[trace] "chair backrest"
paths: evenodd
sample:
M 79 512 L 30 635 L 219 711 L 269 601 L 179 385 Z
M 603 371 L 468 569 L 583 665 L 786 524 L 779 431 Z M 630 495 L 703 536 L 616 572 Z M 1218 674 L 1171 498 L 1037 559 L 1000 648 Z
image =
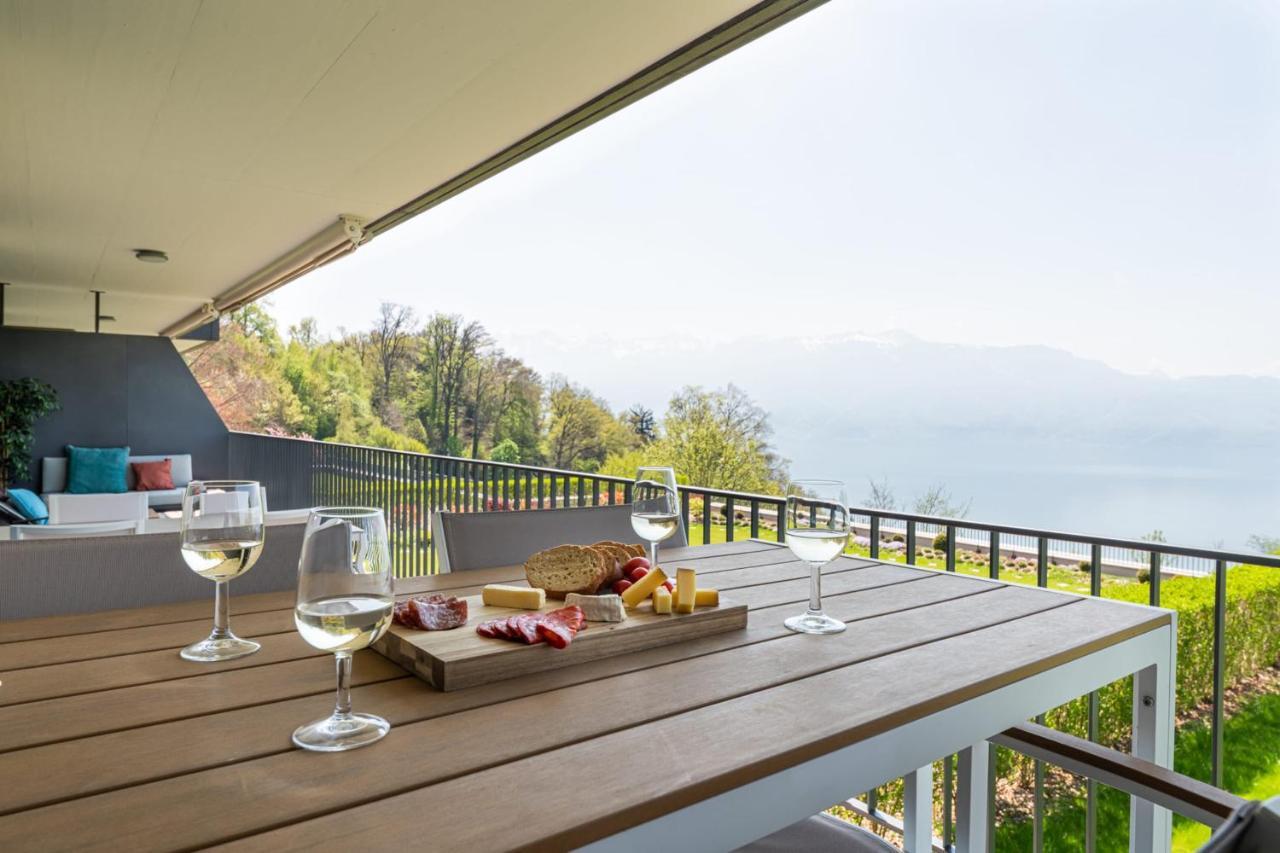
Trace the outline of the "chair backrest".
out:
M 67 482 L 67 458 L 63 456 L 41 458 L 41 493 L 56 493 L 65 491 Z M 192 478 L 192 458 L 190 454 L 162 454 L 160 455 L 141 455 L 128 457 L 128 462 L 160 461 L 167 458 L 171 460 L 171 476 L 175 488 L 185 488 Z M 131 464 L 126 469 L 126 485 L 128 490 L 134 490 L 136 481 Z
M 189 569 L 182 557 L 178 532 L 164 534 L 94 538 L 62 538 L 39 541 L 0 541 L 0 621 L 53 615 L 142 607 L 181 601 L 208 601 L 212 584 Z M 269 527 L 261 556 L 251 570 L 236 579 L 234 595 L 237 601 L 251 594 L 297 589 L 297 567 L 306 524 L 296 523 Z
M 439 568 L 441 572 L 460 571 L 521 564 L 535 552 L 563 544 L 588 544 L 603 540 L 637 543 L 642 541 L 635 534 L 630 521 L 631 505 L 623 504 L 613 506 L 542 510 L 500 511 L 477 513 L 437 512 L 433 521 L 434 539 L 438 544 Z M 665 547 L 684 547 L 688 542 L 682 521 L 676 533 L 661 545 Z
M 17 525 L 10 528 L 11 539 L 16 541 L 36 539 L 45 539 L 75 537 L 91 537 L 120 536 L 137 534 L 145 522 L 139 520 L 90 523 L 41 525 Z

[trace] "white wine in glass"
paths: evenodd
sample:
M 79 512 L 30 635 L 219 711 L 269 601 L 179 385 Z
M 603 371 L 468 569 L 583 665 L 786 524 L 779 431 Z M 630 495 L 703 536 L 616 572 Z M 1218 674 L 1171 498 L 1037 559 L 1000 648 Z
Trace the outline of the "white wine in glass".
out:
M 650 567 L 658 567 L 658 543 L 671 537 L 679 528 L 679 501 L 676 480 L 673 469 L 669 467 L 644 466 L 638 469 L 632 489 L 632 507 L 631 520 L 633 529 L 637 536 L 650 543 Z
M 303 639 L 313 647 L 336 655 L 337 689 L 335 709 L 330 716 L 296 728 L 291 739 L 298 747 L 318 751 L 342 751 L 373 743 L 386 735 L 391 725 L 378 715 L 351 712 L 350 683 L 353 653 L 372 644 L 389 629 L 394 603 L 388 534 L 383 513 L 377 508 L 340 507 L 313 509 L 308 519 L 300 557 L 295 623 Z
M 815 634 L 831 634 L 846 630 L 844 623 L 825 614 L 821 602 L 821 569 L 843 552 L 849 537 L 849 516 L 845 491 L 842 482 L 826 480 L 804 480 L 793 483 L 794 494 L 788 495 L 785 512 L 785 541 L 796 558 L 810 565 L 810 605 L 804 614 L 788 618 L 783 623 L 792 631 Z
M 215 662 L 243 657 L 259 650 L 261 644 L 235 636 L 229 628 L 229 594 L 227 583 L 252 568 L 264 547 L 265 530 L 260 485 L 253 481 L 191 481 L 184 491 L 181 531 L 181 553 L 185 563 L 195 573 L 215 582 L 214 628 L 209 637 L 181 650 L 180 657 L 197 662 Z

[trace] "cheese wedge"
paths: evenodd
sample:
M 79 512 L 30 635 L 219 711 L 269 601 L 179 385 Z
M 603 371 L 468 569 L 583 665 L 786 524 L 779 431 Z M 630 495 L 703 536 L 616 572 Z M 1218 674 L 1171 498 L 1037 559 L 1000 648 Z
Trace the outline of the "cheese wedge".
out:
M 719 606 L 719 595 L 716 589 L 703 588 L 695 590 L 695 606 L 702 607 L 715 607 Z
M 674 598 L 674 610 L 678 613 L 692 613 L 695 605 L 696 589 L 696 578 L 695 571 L 690 568 L 677 568 L 676 588 Z
M 654 612 L 657 614 L 672 614 L 672 598 L 671 594 L 665 587 L 659 586 L 653 593 L 653 600 Z
M 660 568 L 653 568 L 639 581 L 634 583 L 621 594 L 621 598 L 628 609 L 634 609 L 652 594 L 653 590 L 662 585 L 668 578 Z
M 582 609 L 586 621 L 607 622 L 623 622 L 626 618 L 625 609 L 620 596 L 612 594 L 600 595 L 587 595 L 575 593 L 568 593 L 565 599 L 565 606 L 571 606 L 576 605 Z
M 541 609 L 546 603 L 545 589 L 496 584 L 490 584 L 482 587 L 482 601 L 487 606 L 492 606 L 534 610 Z

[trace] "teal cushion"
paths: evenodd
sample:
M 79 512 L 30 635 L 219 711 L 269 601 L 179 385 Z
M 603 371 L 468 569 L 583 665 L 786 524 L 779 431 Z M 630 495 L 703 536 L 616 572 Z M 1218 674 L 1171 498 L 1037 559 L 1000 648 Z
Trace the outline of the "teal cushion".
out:
M 38 524 L 48 524 L 48 510 L 46 505 L 39 496 L 27 489 L 9 489 L 7 495 L 9 500 L 18 511 L 28 520 Z
M 127 491 L 126 472 L 130 448 L 87 448 L 67 445 L 68 477 L 67 492 L 75 494 L 120 493 Z

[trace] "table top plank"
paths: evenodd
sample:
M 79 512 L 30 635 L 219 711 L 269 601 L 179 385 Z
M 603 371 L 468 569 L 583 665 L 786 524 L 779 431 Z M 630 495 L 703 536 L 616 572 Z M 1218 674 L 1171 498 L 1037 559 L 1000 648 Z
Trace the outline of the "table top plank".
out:
M 296 635 L 292 608 L 233 618 L 232 624 L 238 635 L 265 643 L 263 653 L 218 664 L 197 664 L 181 660 L 176 651 L 208 633 L 209 620 L 173 623 L 107 632 L 19 642 L 0 647 L 0 706 L 234 669 L 323 654 L 299 642 L 285 641 L 283 647 L 273 638 Z M 733 594 L 733 599 L 749 606 L 807 600 L 807 571 L 807 564 L 791 561 L 779 564 L 768 564 L 722 573 L 728 583 L 720 583 L 721 574 L 709 574 L 720 589 Z M 848 558 L 833 563 L 827 585 L 831 594 L 924 576 L 924 570 L 893 567 Z M 456 595 L 477 595 L 481 586 L 454 587 L 446 585 L 462 575 L 448 575 L 437 578 L 440 588 Z M 774 590 L 775 582 L 798 578 Z M 511 578 L 522 586 L 526 581 Z M 777 598 L 785 592 L 790 598 Z M 865 574 L 850 575 L 855 570 Z
M 22 786 L 0 787 L 0 814 L 64 797 L 189 772 L 218 764 L 258 757 L 292 748 L 279 734 L 301 721 L 324 713 L 331 699 L 329 689 L 319 694 L 57 743 L 0 754 L 0 779 L 34 765 L 46 771 Z M 397 725 L 719 651 L 789 636 L 782 620 L 798 611 L 794 601 L 755 610 L 748 629 L 647 651 L 642 654 L 601 660 L 555 672 L 506 681 L 441 697 L 415 679 L 412 688 L 387 681 L 355 689 L 356 703 L 373 708 Z M 906 584 L 872 588 L 827 598 L 827 609 L 839 619 L 856 621 L 989 591 L 998 587 L 978 579 L 934 573 Z M 137 760 L 119 761 L 121 753 Z
M 86 614 L 75 614 L 0 621 L 0 651 L 8 643 L 92 634 L 179 622 L 197 621 L 212 618 L 212 595 L 207 599 Z M 680 561 L 706 572 L 720 570 L 712 561 L 718 557 L 730 557 L 723 565 L 733 569 L 755 564 L 754 559 L 761 559 L 761 564 L 791 561 L 790 552 L 774 544 L 757 540 L 744 541 L 712 546 L 696 546 L 660 550 L 661 561 Z M 508 583 L 524 578 L 521 567 L 509 566 L 439 575 L 426 575 L 395 579 L 397 595 L 407 595 L 489 583 Z M 232 616 L 269 611 L 291 611 L 296 595 L 291 591 L 236 596 L 232 585 Z
M 264 702 L 332 691 L 335 677 L 333 659 L 317 656 L 282 663 L 211 673 L 206 675 L 0 707 L 0 750 L 4 751 L 257 704 Z M 403 676 L 405 671 L 373 651 L 356 653 L 352 684 L 364 684 Z
M 130 829 L 109 841 L 143 850 L 158 839 L 179 846 L 199 846 L 344 806 L 356 790 L 361 798 L 381 797 L 592 738 L 624 731 L 678 714 L 741 698 L 866 660 L 991 625 L 1014 625 L 1029 611 L 1078 606 L 1081 602 L 1067 597 L 1046 598 L 1027 589 L 997 588 L 980 593 L 984 607 L 967 606 L 967 599 L 952 600 L 853 623 L 844 634 L 821 639 L 795 635 L 528 696 L 394 728 L 384 748 L 323 757 L 293 751 L 12 815 L 28 832 L 63 826 L 55 845 L 92 846 L 102 833 L 91 828 L 107 818 Z M 317 759 L 331 758 L 331 772 L 343 778 L 343 785 L 314 785 Z M 0 848 L 9 838 L 10 817 L 0 819 Z M 432 756 L 430 761 L 387 761 L 393 755 Z M 608 709 L 609 713 L 582 713 L 585 708 Z M 430 699 L 454 695 L 431 693 Z
M 432 842 L 442 848 L 478 851 L 520 849 L 562 850 L 582 845 L 928 715 L 1168 622 L 1167 614 L 1120 607 L 1093 599 L 1080 602 L 855 663 L 690 711 L 456 777 L 449 780 L 229 842 L 225 849 L 285 851 L 342 844 L 344 840 L 390 838 L 387 828 L 410 825 L 416 816 L 466 814 L 480 803 L 501 801 L 502 807 L 486 813 L 486 820 L 432 821 Z M 530 779 L 562 779 L 569 768 L 590 768 L 592 797 L 583 798 L 577 785 L 542 785 L 535 796 L 512 797 L 508 792 L 524 790 Z M 451 743 L 483 749 L 476 736 L 457 730 Z M 672 691 L 688 687 L 688 680 L 668 672 Z M 814 646 L 828 638 L 799 638 Z

